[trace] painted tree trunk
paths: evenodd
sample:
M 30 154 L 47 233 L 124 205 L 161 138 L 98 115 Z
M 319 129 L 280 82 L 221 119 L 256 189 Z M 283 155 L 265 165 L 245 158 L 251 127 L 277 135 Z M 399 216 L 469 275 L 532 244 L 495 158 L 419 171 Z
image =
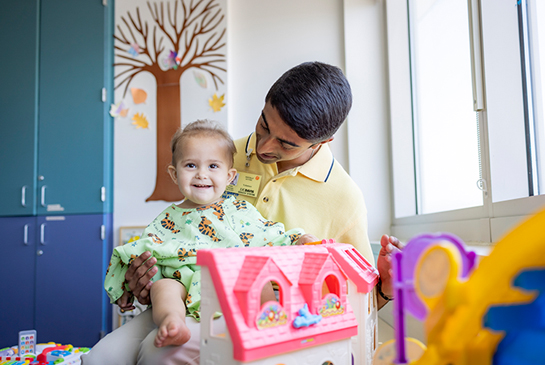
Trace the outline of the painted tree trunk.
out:
M 181 102 L 180 81 L 182 69 L 172 70 L 162 71 L 155 75 L 157 82 L 157 147 L 156 149 L 157 153 L 156 182 L 154 191 L 145 201 L 153 201 L 162 200 L 170 202 L 179 201 L 184 198 L 179 190 L 177 185 L 173 182 L 168 173 L 168 167 L 171 163 L 172 156 L 170 142 L 173 135 L 181 125 Z

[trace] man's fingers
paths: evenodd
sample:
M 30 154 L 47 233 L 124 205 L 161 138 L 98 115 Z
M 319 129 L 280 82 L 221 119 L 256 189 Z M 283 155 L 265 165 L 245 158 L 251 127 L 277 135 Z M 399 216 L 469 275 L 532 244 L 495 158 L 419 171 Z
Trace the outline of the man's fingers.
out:
M 136 258 L 129 266 L 125 275 L 126 280 L 129 281 L 133 278 L 136 272 L 145 261 L 151 256 L 151 252 L 147 251 L 146 251 Z
M 143 289 L 137 294 L 139 295 L 134 294 L 139 302 L 144 305 L 147 305 L 151 303 L 150 298 L 150 290 L 153 283 L 149 280 L 143 287 Z

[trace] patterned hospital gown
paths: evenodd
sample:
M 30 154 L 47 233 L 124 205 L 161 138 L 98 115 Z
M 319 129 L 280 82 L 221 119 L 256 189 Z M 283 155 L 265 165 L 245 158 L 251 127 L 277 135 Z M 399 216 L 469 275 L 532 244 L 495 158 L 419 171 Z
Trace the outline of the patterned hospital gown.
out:
M 144 231 L 141 239 L 115 248 L 107 271 L 104 285 L 112 304 L 123 295 L 125 274 L 130 263 L 143 252 L 150 251 L 157 260 L 158 273 L 154 276 L 153 281 L 163 278 L 175 278 L 184 285 L 187 291 L 186 305 L 188 314 L 198 319 L 200 304 L 200 268 L 196 263 L 196 252 L 200 249 L 240 247 L 280 246 L 293 245 L 304 232 L 300 229 L 295 229 L 285 232 L 283 224 L 265 220 L 254 206 L 244 201 L 231 197 L 208 206 L 192 209 L 182 209 L 173 204 L 163 211 Z

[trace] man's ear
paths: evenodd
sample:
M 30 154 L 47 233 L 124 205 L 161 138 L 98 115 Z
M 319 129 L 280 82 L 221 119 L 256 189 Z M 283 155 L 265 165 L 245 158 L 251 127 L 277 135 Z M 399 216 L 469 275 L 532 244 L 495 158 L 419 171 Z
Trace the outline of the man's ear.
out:
M 169 165 L 168 168 L 168 172 L 171 178 L 176 185 L 178 185 L 177 177 L 177 173 L 176 169 L 173 165 Z
M 328 139 L 319 143 L 320 145 L 323 144 L 328 143 L 332 141 L 333 141 L 334 137 L 333 135 L 332 137 L 331 137 Z
M 237 172 L 237 170 L 233 168 L 230 168 L 228 172 L 228 182 L 229 184 L 233 181 L 236 176 Z
M 316 150 L 324 144 L 331 142 L 334 138 L 333 136 L 328 139 L 320 142 L 318 142 L 312 145 L 311 148 Z

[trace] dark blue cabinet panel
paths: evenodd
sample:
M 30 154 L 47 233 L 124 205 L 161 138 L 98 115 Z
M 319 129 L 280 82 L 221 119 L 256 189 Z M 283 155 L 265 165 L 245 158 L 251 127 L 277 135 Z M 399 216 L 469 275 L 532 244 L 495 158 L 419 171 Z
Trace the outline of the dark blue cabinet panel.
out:
M 103 298 L 105 294 L 103 283 L 105 271 L 102 254 L 107 251 L 106 242 L 102 238 L 106 235 L 103 215 L 69 215 L 61 216 L 38 217 L 37 222 L 38 233 L 37 246 L 39 253 L 36 266 L 36 329 L 41 339 L 57 342 L 90 347 L 98 341 L 103 327 Z
M 0 218 L 0 231 L 2 235 L 0 242 L 0 247 L 3 259 L 0 268 L 0 277 L 4 278 L 2 286 L 2 299 L 0 305 L 1 328 L 0 333 L 0 348 L 17 344 L 18 331 L 34 328 L 34 301 L 36 246 L 35 226 L 36 222 L 36 217 L 11 217 L 9 218 Z
M 37 88 L 38 1 L 23 1 L 21 2 L 2 2 L 2 7 L 0 11 L 0 49 L 2 53 L 0 60 L 0 133 L 2 137 L 0 145 L 0 169 L 2 177 L 0 184 L 0 216 L 27 215 L 34 215 L 36 211 L 35 199 L 36 183 L 35 173 L 36 135 Z

